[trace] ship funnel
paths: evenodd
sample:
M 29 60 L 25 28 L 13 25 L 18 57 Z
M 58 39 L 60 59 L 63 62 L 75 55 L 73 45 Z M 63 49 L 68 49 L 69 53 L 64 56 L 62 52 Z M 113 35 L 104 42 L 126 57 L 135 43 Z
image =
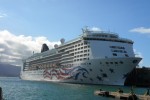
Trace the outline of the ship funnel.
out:
M 65 43 L 65 39 L 63 38 L 60 40 L 61 44 L 64 44 Z
M 48 46 L 44 43 L 42 46 L 41 51 L 41 53 L 49 50 Z

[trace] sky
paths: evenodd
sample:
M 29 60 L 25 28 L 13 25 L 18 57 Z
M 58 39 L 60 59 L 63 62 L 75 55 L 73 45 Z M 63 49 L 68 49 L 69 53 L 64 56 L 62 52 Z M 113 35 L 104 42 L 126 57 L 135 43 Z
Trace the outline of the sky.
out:
M 116 32 L 121 37 L 130 39 L 134 41 L 133 49 L 137 55 L 144 59 L 140 62 L 140 66 L 150 67 L 150 46 L 148 45 L 150 42 L 150 8 L 149 3 L 150 5 L 150 0 L 0 0 L 0 61 L 15 65 L 22 65 L 22 59 L 32 55 L 34 50 L 35 53 L 40 52 L 42 43 L 48 43 L 49 48 L 53 48 L 55 44 L 59 44 L 60 39 L 63 38 L 67 41 L 72 39 L 80 35 L 82 31 L 81 30 L 83 27 L 88 26 L 92 29 L 99 29 L 105 31 L 109 31 Z

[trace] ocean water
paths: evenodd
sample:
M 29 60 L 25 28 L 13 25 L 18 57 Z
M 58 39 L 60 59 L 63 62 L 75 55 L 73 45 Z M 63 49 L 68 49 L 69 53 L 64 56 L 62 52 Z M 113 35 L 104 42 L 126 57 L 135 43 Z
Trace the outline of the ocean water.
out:
M 87 85 L 62 83 L 43 82 L 32 81 L 28 81 L 22 80 L 16 77 L 0 77 L 0 87 L 2 87 L 3 92 L 3 96 L 4 100 L 115 100 L 112 98 L 108 98 L 94 95 L 94 91 L 100 89 L 100 88 L 104 90 L 111 91 L 115 91 L 119 88 L 121 88 L 125 91 L 123 92 L 130 92 L 130 88 L 132 87 L 122 86 L 115 86 L 97 85 Z M 144 94 L 146 90 L 146 88 L 140 88 L 134 87 L 134 89 L 135 93 L 140 94 Z

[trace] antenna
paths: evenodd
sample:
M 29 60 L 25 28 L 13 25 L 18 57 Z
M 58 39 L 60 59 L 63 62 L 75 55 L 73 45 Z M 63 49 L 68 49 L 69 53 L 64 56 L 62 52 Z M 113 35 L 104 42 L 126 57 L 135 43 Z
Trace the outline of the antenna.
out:
M 88 26 L 85 26 L 85 31 L 88 31 Z
M 83 34 L 88 32 L 89 30 L 88 31 L 88 26 L 86 26 L 83 28 L 82 29 Z
M 85 31 L 82 27 L 82 32 L 85 33 Z

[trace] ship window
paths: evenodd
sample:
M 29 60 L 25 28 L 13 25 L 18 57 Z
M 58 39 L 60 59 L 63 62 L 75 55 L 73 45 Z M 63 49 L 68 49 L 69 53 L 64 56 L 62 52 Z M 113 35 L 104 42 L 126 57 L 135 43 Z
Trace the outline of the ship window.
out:
M 87 48 L 87 46 L 83 47 L 86 48 Z
M 80 46 L 80 44 L 77 45 Z
M 118 64 L 118 62 L 115 62 L 115 64 Z
M 102 62 L 99 63 L 102 64 Z
M 113 62 L 110 62 L 110 64 L 113 64 Z
M 88 64 L 91 65 L 91 63 Z
M 137 63 L 138 61 L 137 60 L 133 60 L 133 63 Z
M 107 61 L 106 64 L 109 64 Z
M 80 48 L 83 49 L 83 47 Z
M 107 74 L 105 73 L 102 74 L 103 77 L 107 77 Z
M 83 51 L 80 51 L 80 53 L 83 53 Z
M 85 60 L 88 58 L 83 58 Z
M 84 52 L 87 52 L 87 50 L 84 50 Z
M 128 54 L 125 54 L 126 57 L 129 57 Z
M 83 55 L 80 55 L 81 58 Z
M 113 53 L 113 56 L 117 56 L 117 54 L 115 53 Z
M 127 51 L 124 51 L 124 53 L 127 53 Z
M 122 60 L 121 62 L 120 60 L 120 64 L 123 64 Z
M 87 41 L 84 41 L 84 44 L 87 44 Z
M 87 56 L 87 54 L 84 54 L 84 56 Z
M 110 46 L 110 48 L 122 49 L 125 49 L 125 47 L 117 46 Z M 120 42 L 121 42 L 121 41 L 120 40 Z

